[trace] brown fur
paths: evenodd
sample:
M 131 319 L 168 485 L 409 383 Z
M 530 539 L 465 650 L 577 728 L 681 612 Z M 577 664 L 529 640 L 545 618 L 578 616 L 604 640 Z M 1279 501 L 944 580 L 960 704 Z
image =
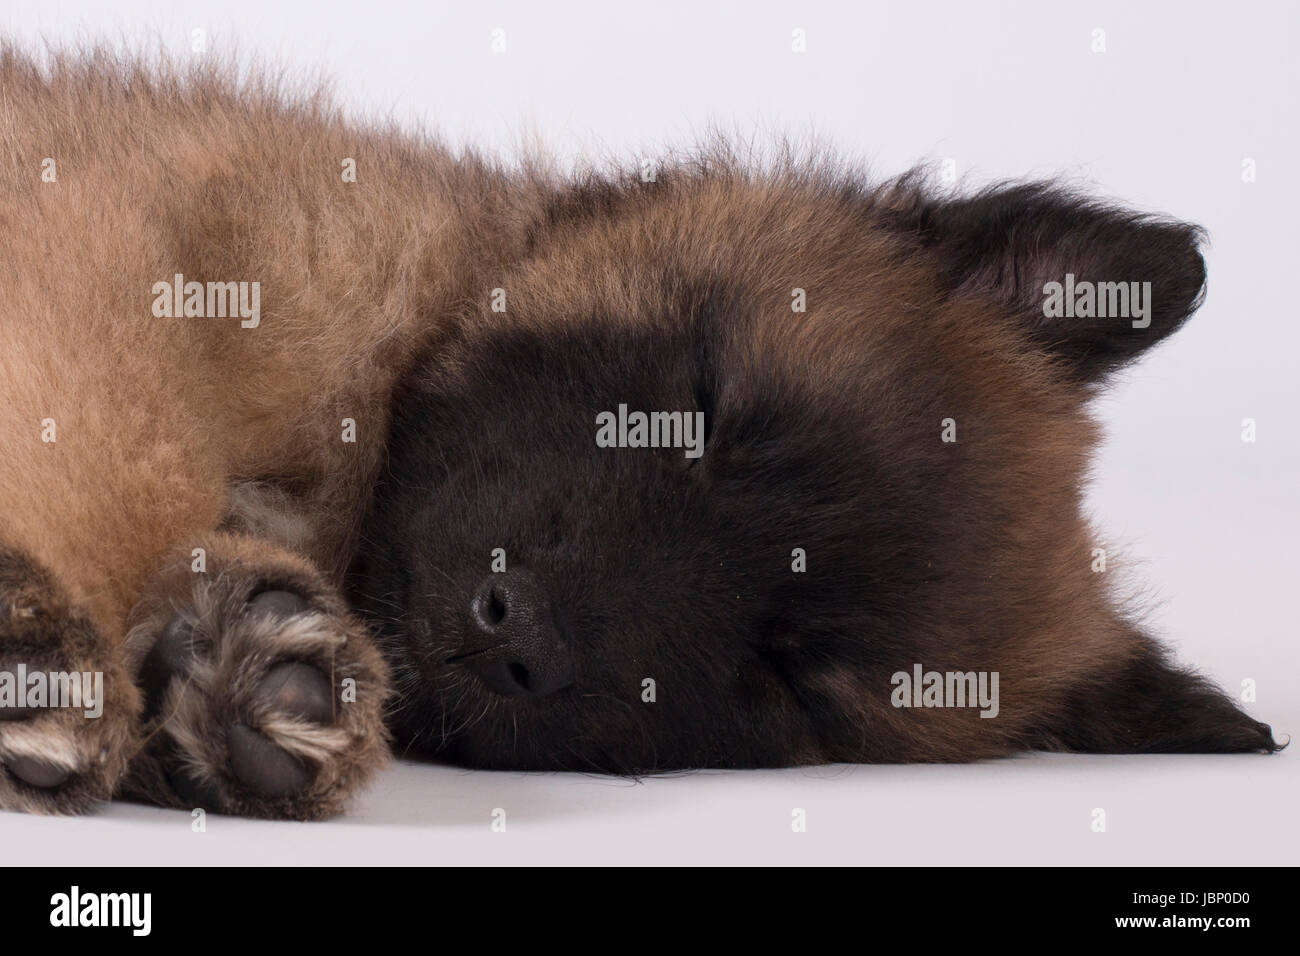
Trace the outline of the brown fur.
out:
M 0 626 L 0 666 L 46 667 L 76 650 L 77 667 L 106 672 L 110 700 L 74 781 L 56 791 L 30 788 L 0 770 L 0 806 L 76 810 L 115 791 L 127 760 L 155 731 L 138 727 L 139 704 L 121 655 L 133 611 L 155 634 L 213 580 L 241 572 L 279 586 L 283 568 L 324 601 L 364 660 L 370 684 L 356 708 L 354 772 L 363 779 L 383 758 L 384 667 L 330 590 L 341 578 L 380 459 L 390 389 L 420 344 L 519 248 L 525 188 L 504 189 L 502 173 L 473 157 L 454 158 L 433 141 L 345 123 L 320 97 L 290 97 L 266 81 L 236 82 L 229 67 L 186 68 L 117 59 L 105 53 L 57 56 L 46 70 L 9 46 L 0 51 L 0 119 L 8 171 L 0 183 L 0 260 L 5 263 L 0 333 L 0 556 L 10 573 L 0 601 L 5 616 L 43 607 L 41 619 Z M 177 273 L 195 281 L 261 281 L 261 326 L 241 329 L 238 318 L 154 318 L 151 287 Z M 195 547 L 207 548 L 207 580 L 187 570 Z M 18 726 L 0 722 L 0 762 Z M 358 183 L 341 181 L 341 162 L 356 159 Z M 57 182 L 40 181 L 45 157 L 57 161 Z M 80 623 L 76 640 L 58 632 L 70 614 Z M 356 421 L 356 443 L 342 442 L 343 418 Z M 56 421 L 56 441 L 41 441 L 46 418 Z M 40 715 L 29 723 L 46 727 L 69 716 Z M 336 810 L 333 797 L 298 816 Z
M 837 169 L 783 162 L 761 173 L 725 156 L 667 165 L 656 184 L 600 178 L 557 193 L 548 176 L 450 155 L 433 141 L 344 122 L 323 100 L 232 82 L 230 70 L 161 68 L 95 54 L 57 58 L 47 71 L 7 47 L 0 52 L 0 121 L 11 171 L 0 186 L 0 260 L 6 264 L 0 334 L 0 666 L 104 671 L 109 705 L 98 722 L 65 711 L 1 716 L 0 808 L 75 812 L 115 793 L 255 815 L 312 818 L 334 813 L 387 756 L 384 708 L 394 662 L 403 712 L 394 722 L 402 738 L 462 705 L 463 733 L 433 748 L 470 764 L 641 770 L 835 761 L 968 760 L 1034 747 L 1086 750 L 1274 750 L 1270 730 L 1167 661 L 1157 645 L 1124 617 L 1087 559 L 1094 540 L 1080 513 L 1080 482 L 1097 435 L 1084 406 L 1103 374 L 1175 329 L 1197 306 L 1204 275 L 1193 230 L 1032 188 L 947 203 L 910 178 L 871 191 Z M 596 342 L 615 341 L 633 374 L 657 367 L 656 341 L 686 327 L 715 336 L 722 442 L 688 477 L 592 447 L 590 398 L 571 409 Z M 516 524 L 497 529 L 590 627 L 576 673 L 592 692 L 560 694 L 540 707 L 494 696 L 457 668 L 465 610 L 502 516 L 515 510 Z M 1165 309 L 1146 336 L 1048 325 L 1034 314 L 1036 289 L 1066 268 L 1106 280 L 1129 268 L 1156 275 Z M 996 721 L 968 709 L 893 709 L 889 675 L 915 661 L 929 669 L 1000 672 L 1005 692 Z M 237 318 L 154 318 L 152 286 L 178 273 L 190 281 L 260 281 L 261 326 L 243 330 Z M 466 434 L 430 444 L 462 476 L 493 456 L 511 457 L 499 500 L 427 487 L 438 463 L 404 446 L 449 394 Z M 712 494 L 715 471 L 754 453 L 736 434 L 784 418 L 769 464 L 729 487 L 761 507 L 697 540 L 735 502 Z M 672 527 L 689 504 L 701 523 L 629 560 L 601 534 Z M 357 590 L 386 643 L 387 664 L 337 591 L 358 550 Z M 679 677 L 663 707 L 640 709 L 635 690 L 646 667 Z M 814 462 L 802 477 L 827 493 L 801 511 L 803 486 L 769 486 L 768 474 Z M 787 555 L 805 533 L 820 544 L 807 577 L 791 579 Z M 422 575 L 424 608 L 403 606 L 392 582 Z M 527 366 L 558 350 L 574 374 L 559 377 Z M 421 616 L 432 646 L 390 631 Z M 329 713 L 321 714 L 314 681 L 291 664 L 324 676 Z M 487 291 L 508 289 L 508 315 L 491 312 Z M 413 654 L 446 669 L 422 684 Z M 939 444 L 942 419 L 958 421 L 958 443 Z M 809 312 L 790 312 L 794 287 L 808 289 Z M 339 703 L 340 682 L 356 680 L 357 703 Z M 359 182 L 342 182 L 340 162 L 355 157 Z M 40 181 L 43 158 L 57 160 L 58 182 Z M 41 441 L 44 420 L 56 421 L 57 441 Z M 342 441 L 343 419 L 355 421 L 356 443 Z M 788 537 L 764 539 L 779 514 Z M 372 526 L 360 524 L 378 481 Z M 659 386 L 690 391 L 666 372 Z

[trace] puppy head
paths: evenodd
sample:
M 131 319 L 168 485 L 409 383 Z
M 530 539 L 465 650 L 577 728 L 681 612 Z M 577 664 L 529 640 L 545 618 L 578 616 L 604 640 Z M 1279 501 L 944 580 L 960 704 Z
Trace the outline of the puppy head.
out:
M 770 766 L 838 760 L 968 759 L 1037 746 L 1116 746 L 1080 729 L 1088 695 L 1115 683 L 1119 671 L 1164 667 L 1146 640 L 1112 613 L 1089 563 L 1092 544 L 1079 517 L 1079 484 L 1094 435 L 1081 405 L 1105 376 L 1177 328 L 1198 304 L 1205 275 L 1194 228 L 1113 209 L 1046 186 L 1010 186 L 958 201 L 935 198 L 911 178 L 871 191 L 827 172 L 753 175 L 728 168 L 679 171 L 654 183 L 593 181 L 557 197 L 535 228 L 529 258 L 425 359 L 396 399 L 389 457 L 354 578 L 359 603 L 371 612 L 401 679 L 397 730 L 413 744 L 475 766 L 641 772 L 693 766 Z M 972 709 L 899 709 L 893 674 L 928 669 L 1000 673 L 1004 704 L 992 721 Z M 1150 283 L 1122 316 L 1051 304 L 1050 283 Z M 1154 739 L 1153 728 L 1124 727 L 1136 742 Z M 1192 694 L 1161 673 L 1161 692 Z

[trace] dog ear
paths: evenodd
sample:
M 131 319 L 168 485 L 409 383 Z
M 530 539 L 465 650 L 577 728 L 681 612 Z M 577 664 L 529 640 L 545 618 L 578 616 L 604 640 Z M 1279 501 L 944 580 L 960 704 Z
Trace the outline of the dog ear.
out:
M 1088 384 L 1129 361 L 1176 330 L 1202 304 L 1206 271 L 1199 247 L 1204 237 L 1199 227 L 1104 204 L 1048 183 L 995 186 L 968 198 L 945 200 L 931 197 L 903 181 L 893 198 L 908 197 L 902 204 L 893 203 L 893 224 L 912 236 L 935 257 L 946 292 L 955 297 L 975 292 L 1004 302 L 1035 342 L 1060 358 L 1069 376 Z
M 1096 679 L 1075 691 L 1049 728 L 1047 748 L 1096 753 L 1205 753 L 1272 752 L 1283 747 L 1274 741 L 1270 726 L 1250 718 L 1227 696 L 1205 678 L 1172 665 L 1157 644 L 1141 637 L 1140 652 L 1116 670 L 1098 675 Z

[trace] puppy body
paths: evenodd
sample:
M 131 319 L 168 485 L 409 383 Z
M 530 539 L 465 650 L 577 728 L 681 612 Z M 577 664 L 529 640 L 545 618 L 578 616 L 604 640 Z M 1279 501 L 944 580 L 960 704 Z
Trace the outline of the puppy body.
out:
M 0 709 L 0 808 L 74 812 L 115 793 L 253 815 L 313 818 L 335 812 L 384 759 L 390 669 L 399 697 L 391 723 L 404 742 L 473 766 L 649 771 L 696 766 L 770 766 L 827 761 L 970 760 L 1034 747 L 1100 751 L 1271 751 L 1272 733 L 1202 681 L 1169 664 L 1160 646 L 1116 610 L 1080 511 L 1080 482 L 1097 435 L 1085 405 L 1107 374 L 1178 328 L 1199 303 L 1204 277 L 1196 230 L 1039 186 L 999 188 L 967 199 L 939 198 L 915 177 L 872 188 L 832 167 L 785 164 L 761 173 L 722 156 L 665 166 L 654 183 L 605 177 L 557 191 L 542 175 L 507 175 L 424 141 L 346 124 L 321 103 L 231 84 L 220 71 L 159 71 L 97 56 L 56 62 L 48 72 L 8 49 L 0 55 L 0 108 L 11 170 L 0 197 L 5 302 L 0 307 L 0 670 L 104 672 L 104 717 L 92 721 L 67 708 Z M 1088 317 L 1048 322 L 1041 289 L 1068 274 L 1086 281 L 1150 281 L 1154 307 L 1141 327 Z M 595 423 L 619 406 L 703 415 L 706 437 L 698 460 L 674 448 L 600 448 Z M 893 676 L 916 668 L 1001 676 L 997 718 L 966 708 L 893 706 Z M 175 283 L 258 283 L 258 318 L 156 314 Z M 351 562 L 350 590 L 378 633 L 383 655 L 337 591 Z
M 144 660 L 178 608 L 184 612 L 184 648 L 216 653 L 225 624 L 201 618 L 196 607 L 238 615 L 259 590 L 287 590 L 302 595 L 351 649 L 352 679 L 365 681 L 363 699 L 338 711 L 351 787 L 383 758 L 384 668 L 362 629 L 331 595 L 349 558 L 381 455 L 391 385 L 423 341 L 520 246 L 517 202 L 527 191 L 473 158 L 454 158 L 433 143 L 345 123 L 320 100 L 287 98 L 268 87 L 235 83 L 223 69 L 159 69 L 102 55 L 57 59 L 47 70 L 7 47 L 0 54 L 0 117 L 8 160 L 0 200 L 0 258 L 5 264 L 0 332 L 0 669 L 44 664 L 107 673 L 108 715 L 84 726 L 55 710 L 0 722 L 0 806 L 75 810 L 114 791 L 129 759 L 138 756 L 140 789 L 155 800 L 170 789 L 158 757 L 141 751 L 136 670 L 157 671 L 155 715 L 179 682 Z M 267 799 L 234 779 L 220 738 L 211 753 L 199 754 L 192 729 L 157 735 L 180 747 L 179 763 L 214 803 L 255 812 L 317 815 L 337 807 L 339 782 L 322 772 L 311 797 Z M 188 283 L 258 283 L 261 314 L 254 323 L 235 316 L 157 315 L 158 288 L 179 275 Z M 250 719 L 256 700 L 233 709 L 221 681 L 242 680 L 252 695 L 265 670 L 240 676 L 206 659 L 214 734 Z M 307 742 L 276 740 L 301 763 L 330 763 Z
M 228 509 L 230 488 L 235 481 L 275 479 L 279 491 L 305 499 L 313 522 L 303 552 L 334 573 L 354 540 L 358 505 L 368 494 L 386 424 L 389 385 L 409 365 L 412 346 L 506 254 L 506 243 L 485 234 L 496 204 L 510 193 L 488 169 L 471 161 L 456 161 L 433 145 L 346 125 L 314 101 L 288 105 L 272 93 L 238 92 L 217 73 L 162 79 L 150 71 L 108 63 L 57 67 L 49 78 L 10 51 L 3 62 L 4 118 L 11 169 L 1 207 L 6 277 L 3 426 L 7 453 L 0 462 L 5 542 L 56 573 L 71 600 L 90 609 L 104 634 L 120 641 L 125 619 L 162 548 L 217 526 Z M 242 329 L 238 317 L 155 317 L 153 285 L 181 273 L 187 281 L 260 281 L 261 325 Z M 358 183 L 343 182 L 340 164 L 351 157 L 358 164 Z M 45 157 L 56 160 L 57 182 L 40 179 Z M 42 419 L 55 421 L 57 441 L 42 442 Z M 343 441 L 344 419 L 355 420 L 356 441 Z

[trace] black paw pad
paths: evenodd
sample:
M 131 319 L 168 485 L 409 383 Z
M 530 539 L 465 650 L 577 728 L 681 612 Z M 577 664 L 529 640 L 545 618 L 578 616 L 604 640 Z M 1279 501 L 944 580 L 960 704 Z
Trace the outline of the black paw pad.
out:
M 160 708 L 164 693 L 174 678 L 188 675 L 195 659 L 194 630 L 191 620 L 182 613 L 174 616 L 144 659 L 139 674 L 139 684 L 145 695 L 145 720 L 153 719 Z
M 285 619 L 305 612 L 311 609 L 308 601 L 296 593 L 283 590 L 267 590 L 258 594 L 249 601 L 246 614 L 256 617 L 278 618 Z
M 25 756 L 17 756 L 7 759 L 4 766 L 14 777 L 31 787 L 43 789 L 52 789 L 63 785 L 71 775 L 70 771 L 33 757 Z
M 230 726 L 228 741 L 231 770 L 247 788 L 265 797 L 281 797 L 292 796 L 307 788 L 314 778 L 314 770 L 304 762 L 276 745 L 264 735 L 240 723 Z
M 330 683 L 324 674 L 314 666 L 298 662 L 286 662 L 274 666 L 261 681 L 256 692 L 257 698 L 279 714 L 320 724 L 333 723 L 333 702 Z

